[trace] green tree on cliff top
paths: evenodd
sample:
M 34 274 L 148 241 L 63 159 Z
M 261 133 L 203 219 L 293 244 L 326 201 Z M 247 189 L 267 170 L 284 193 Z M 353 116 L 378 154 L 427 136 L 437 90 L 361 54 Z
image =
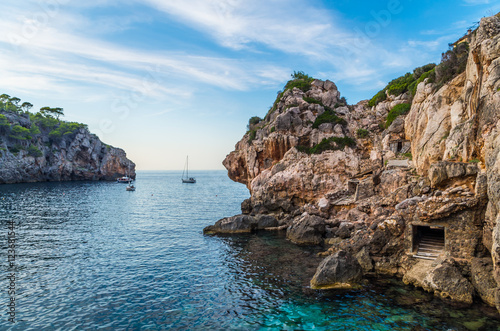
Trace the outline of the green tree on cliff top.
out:
M 59 118 L 59 116 L 64 116 L 64 113 L 63 108 L 56 107 L 56 108 L 47 107 L 44 107 L 40 108 L 40 113 L 45 116 L 49 116 L 53 117 L 55 116 L 58 120 Z
M 34 105 L 29 102 L 24 102 L 21 106 L 21 107 L 25 112 L 29 112 L 29 111 L 33 106 Z

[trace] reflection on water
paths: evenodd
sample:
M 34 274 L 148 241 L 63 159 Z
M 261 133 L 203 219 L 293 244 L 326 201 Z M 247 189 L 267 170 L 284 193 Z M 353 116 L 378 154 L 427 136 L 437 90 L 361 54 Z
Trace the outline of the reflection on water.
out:
M 280 235 L 267 233 L 221 237 L 202 236 L 201 230 L 218 219 L 238 213 L 240 204 L 248 195 L 246 188 L 227 179 L 225 172 L 201 172 L 194 175 L 198 180 L 197 185 L 182 185 L 179 172 L 148 173 L 139 173 L 135 192 L 127 192 L 124 185 L 104 182 L 48 183 L 9 185 L 0 186 L 0 228 L 2 249 L 0 257 L 0 329 L 27 330 L 135 329 L 140 330 L 182 329 L 359 330 L 498 330 L 499 321 L 493 310 L 482 306 L 464 310 L 449 308 L 428 294 L 393 281 L 374 281 L 363 290 L 351 292 L 316 292 L 308 289 L 308 283 L 320 260 L 316 248 L 302 248 L 289 243 Z M 8 220 L 16 223 L 16 301 L 16 324 L 10 324 L 6 317 L 8 297 L 6 276 L 8 271 L 6 234 Z
M 291 296 L 303 291 L 309 284 L 309 279 L 314 275 L 316 268 L 321 261 L 317 254 L 321 250 L 316 247 L 300 247 L 287 241 L 282 233 L 280 234 L 262 232 L 257 235 L 245 235 L 227 237 L 222 239 L 230 248 L 227 254 L 231 257 L 231 261 L 235 260 L 239 260 L 240 264 L 236 266 L 238 270 L 232 270 L 236 273 L 249 277 L 259 284 L 261 288 L 282 293 L 281 285 L 286 284 L 288 288 L 287 295 Z M 230 268 L 236 267 L 229 264 Z
M 457 309 L 447 305 L 432 295 L 414 287 L 404 285 L 401 281 L 393 279 L 371 279 L 361 291 L 313 291 L 308 288 L 308 283 L 315 271 L 320 259 L 316 256 L 317 251 L 312 248 L 301 248 L 286 241 L 283 236 L 262 233 L 258 235 L 236 236 L 221 239 L 231 247 L 232 257 L 229 261 L 240 260 L 238 267 L 241 282 L 254 284 L 266 293 L 265 298 L 273 298 L 262 305 L 258 292 L 253 292 L 249 297 L 251 302 L 257 303 L 239 325 L 242 328 L 251 328 L 303 330 L 441 330 L 500 330 L 500 319 L 495 309 L 482 305 L 478 305 L 470 309 Z

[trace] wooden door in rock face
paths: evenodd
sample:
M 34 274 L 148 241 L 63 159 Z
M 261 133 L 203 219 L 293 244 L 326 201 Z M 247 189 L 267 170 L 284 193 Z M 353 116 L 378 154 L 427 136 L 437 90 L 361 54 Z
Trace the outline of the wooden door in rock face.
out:
M 412 231 L 412 249 L 415 254 L 412 256 L 422 259 L 435 260 L 438 256 L 444 252 L 445 248 L 445 227 L 441 226 L 415 226 L 414 224 Z

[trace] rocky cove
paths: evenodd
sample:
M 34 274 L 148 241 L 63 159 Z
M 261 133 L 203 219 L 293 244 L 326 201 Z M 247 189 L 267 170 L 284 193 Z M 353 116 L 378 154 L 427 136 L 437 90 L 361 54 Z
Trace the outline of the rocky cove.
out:
M 247 132 L 223 162 L 231 179 L 247 185 L 252 197 L 242 203 L 240 215 L 222 219 L 204 229 L 205 234 L 240 233 L 262 231 L 285 231 L 287 239 L 298 245 L 319 245 L 324 248 L 320 255 L 324 257 L 310 283 L 312 289 L 358 288 L 364 277 L 395 277 L 430 292 L 449 303 L 469 306 L 477 299 L 500 310 L 500 16 L 482 18 L 479 27 L 453 44 L 438 66 L 427 65 L 395 80 L 371 99 L 348 106 L 333 82 L 314 79 L 302 73 L 296 73 L 263 119 L 251 118 Z
M 48 113 L 42 111 L 35 114 L 29 112 L 26 108 L 17 106 L 19 99 L 3 95 L 0 110 L 0 184 L 9 183 L 82 180 L 114 180 L 118 177 L 127 175 L 135 179 L 135 164 L 127 158 L 124 150 L 105 144 L 95 135 L 90 133 L 86 125 L 73 122 L 65 122 Z M 28 102 L 22 105 L 32 106 Z

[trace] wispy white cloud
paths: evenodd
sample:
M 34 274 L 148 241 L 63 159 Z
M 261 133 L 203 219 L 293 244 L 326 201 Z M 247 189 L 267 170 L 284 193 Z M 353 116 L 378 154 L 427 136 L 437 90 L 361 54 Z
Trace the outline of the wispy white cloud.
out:
M 406 47 L 413 49 L 413 53 L 404 48 L 388 47 L 379 42 L 377 35 L 369 37 L 342 24 L 334 11 L 316 7 L 306 0 L 257 0 L 253 1 L 231 0 L 128 0 L 120 3 L 115 0 L 90 0 L 84 4 L 58 0 L 60 5 L 51 12 L 32 1 L 32 10 L 26 14 L 15 1 L 7 0 L 11 8 L 11 15 L 0 21 L 0 49 L 8 59 L 18 59 L 16 69 L 0 60 L 0 71 L 22 87 L 23 77 L 36 76 L 43 81 L 39 88 L 48 89 L 63 85 L 68 89 L 68 83 L 85 84 L 132 92 L 144 84 L 145 77 L 162 83 L 146 92 L 153 97 L 168 96 L 190 97 L 194 91 L 204 85 L 230 90 L 245 90 L 257 86 L 278 86 L 289 77 L 290 71 L 296 69 L 280 64 L 279 56 L 297 57 L 297 63 L 321 64 L 325 71 L 335 73 L 332 79 L 341 80 L 353 85 L 379 80 L 385 70 L 396 71 L 413 64 L 415 49 L 432 52 L 442 43 L 442 38 L 430 41 L 411 40 Z M 175 50 L 149 51 L 127 47 L 117 42 L 105 41 L 106 35 L 132 28 L 138 22 L 148 22 L 149 17 L 142 15 L 121 17 L 109 15 L 103 20 L 83 14 L 87 8 L 114 6 L 118 5 L 147 6 L 156 10 L 184 25 L 208 36 L 219 45 L 233 51 L 230 58 L 223 52 L 211 52 L 212 56 L 205 56 L 202 48 L 197 55 Z M 50 15 L 50 20 L 37 19 L 39 13 Z M 251 50 L 255 56 L 235 58 Z
M 345 80 L 352 84 L 358 84 L 372 80 L 381 74 L 383 69 L 396 70 L 411 64 L 412 53 L 406 53 L 404 60 L 398 51 L 388 50 L 378 39 L 381 33 L 367 35 L 363 29 L 355 30 L 350 26 L 343 23 L 334 11 L 315 7 L 309 1 L 299 0 L 258 0 L 252 1 L 230 0 L 172 0 L 168 1 L 156 0 L 136 0 L 142 3 L 151 6 L 165 13 L 171 18 L 207 35 L 221 46 L 235 50 L 256 50 L 267 49 L 284 53 L 290 56 L 297 56 L 310 63 L 318 63 L 331 68 L 329 72 L 335 72 L 335 80 Z
M 490 2 L 490 0 L 463 0 L 463 4 L 468 5 L 474 6 L 477 5 L 482 5 L 489 4 Z
M 147 93 L 157 96 L 161 94 L 188 97 L 191 93 L 184 83 L 192 86 L 196 82 L 229 89 L 244 90 L 254 83 L 265 81 L 269 83 L 276 83 L 276 79 L 262 72 L 252 72 L 257 64 L 242 65 L 241 61 L 224 58 L 189 55 L 179 52 L 151 52 L 132 49 L 86 36 L 81 36 L 74 31 L 49 24 L 41 25 L 28 18 L 24 18 L 20 21 L 5 19 L 0 22 L 0 30 L 4 33 L 0 34 L 0 48 L 4 61 L 0 61 L 0 70 L 4 77 L 10 77 L 14 87 L 21 88 L 29 77 L 36 76 L 43 80 L 43 84 L 37 84 L 36 89 L 51 89 L 69 81 L 91 84 L 132 91 L 143 85 L 146 78 L 162 82 L 154 89 L 149 89 Z M 59 13 L 58 22 L 67 28 L 65 14 Z M 82 18 L 82 27 L 90 24 Z M 16 67 L 10 64 L 16 62 Z
M 182 1 L 178 0 L 167 1 L 157 0 L 141 0 L 146 4 L 154 7 L 168 14 L 172 18 L 208 34 L 223 46 L 237 50 L 250 48 L 253 43 L 258 43 L 273 49 L 278 49 L 290 53 L 298 53 L 306 55 L 325 57 L 323 51 L 333 44 L 344 37 L 340 30 L 332 29 L 332 19 L 326 12 L 315 9 L 305 2 L 296 0 L 290 1 L 279 0 L 269 1 L 258 0 L 254 1 L 226 0 L 211 1 L 199 0 Z M 338 33 L 332 36 L 332 30 Z
M 94 0 L 79 1 L 58 0 L 2 0 L 2 10 L 5 14 L 0 21 L 0 88 L 8 92 L 27 91 L 17 96 L 39 102 L 77 108 L 71 115 L 74 120 L 83 120 L 106 136 L 115 139 L 116 144 L 127 148 L 125 141 L 132 145 L 138 143 L 126 126 L 133 122 L 134 132 L 145 137 L 152 133 L 151 126 L 157 123 L 162 129 L 170 125 L 172 132 L 183 122 L 198 123 L 201 129 L 182 141 L 165 130 L 165 137 L 136 150 L 149 155 L 175 141 L 170 147 L 185 152 L 189 144 L 199 146 L 203 153 L 214 148 L 203 144 L 205 137 L 213 135 L 213 123 L 221 124 L 231 116 L 245 117 L 244 112 L 258 113 L 246 100 L 226 92 L 281 88 L 293 70 L 304 70 L 316 77 L 335 81 L 340 86 L 348 86 L 355 97 L 369 97 L 365 92 L 382 88 L 389 79 L 420 65 L 450 40 L 443 34 L 450 35 L 459 28 L 448 24 L 450 31 L 428 31 L 410 41 L 402 40 L 395 26 L 408 28 L 397 21 L 409 12 L 391 18 L 395 25 L 379 26 L 379 32 L 366 33 L 369 24 L 376 24 L 377 20 L 355 22 L 335 11 L 334 2 L 302 0 Z M 115 129 L 101 127 L 102 120 L 111 119 Z M 478 1 L 466 0 L 460 4 L 485 4 L 486 0 Z M 161 31 L 172 33 L 162 40 Z M 149 39 L 154 45 L 144 46 Z M 194 112 L 208 116 L 192 116 Z M 166 113 L 174 112 L 165 121 Z
M 409 40 L 406 45 L 402 47 L 402 50 L 406 51 L 418 49 L 424 52 L 440 50 L 443 44 L 448 43 L 456 36 L 452 35 L 446 35 L 430 40 Z
M 355 53 L 359 55 L 367 52 L 361 47 L 356 47 L 356 44 L 366 43 L 354 31 L 340 25 L 335 13 L 326 9 L 314 8 L 309 2 L 301 0 L 286 1 L 282 0 L 267 1 L 261 0 L 251 1 L 229 0 L 214 1 L 196 0 L 175 0 L 166 2 L 159 0 L 137 0 L 143 3 L 148 4 L 166 13 L 169 17 L 204 33 L 224 47 L 238 50 L 245 49 L 257 49 L 262 47 L 283 52 L 289 54 L 296 54 L 320 61 L 326 61 L 336 63 L 347 54 Z

